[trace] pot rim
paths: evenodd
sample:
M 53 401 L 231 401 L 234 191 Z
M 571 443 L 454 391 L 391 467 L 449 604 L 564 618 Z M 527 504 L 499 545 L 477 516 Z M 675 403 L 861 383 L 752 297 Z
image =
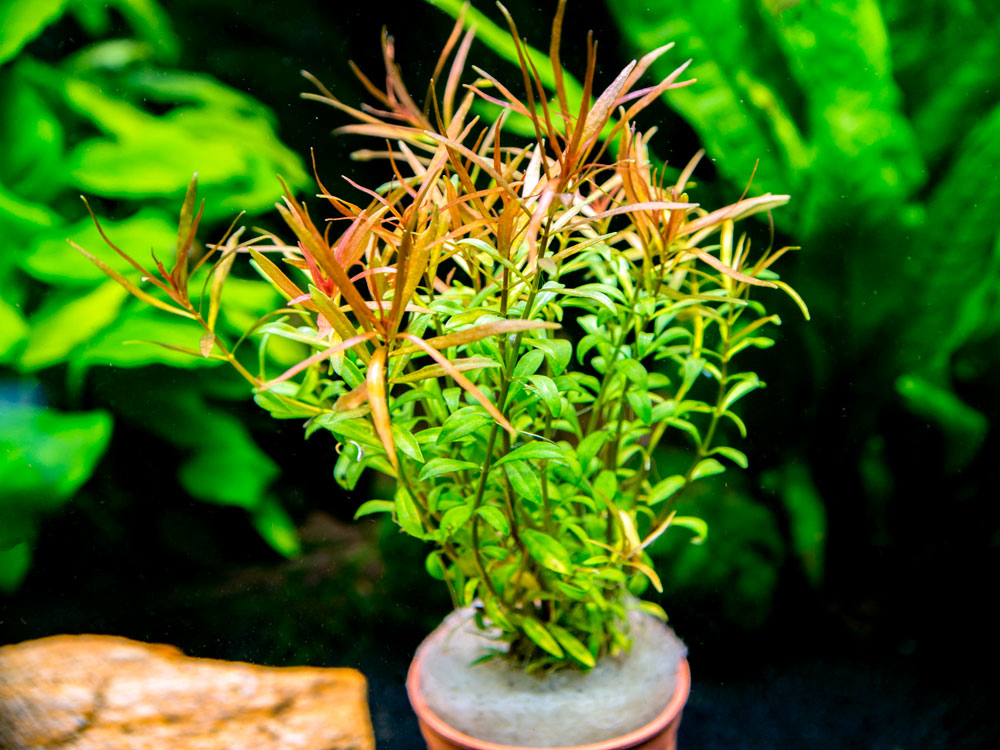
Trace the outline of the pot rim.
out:
M 424 644 L 421 644 L 409 667 L 406 683 L 407 692 L 412 706 L 419 720 L 431 730 L 453 744 L 483 750 L 628 750 L 647 741 L 664 730 L 679 716 L 687 701 L 690 691 L 690 667 L 686 658 L 682 658 L 677 671 L 674 693 L 664 708 L 654 719 L 632 732 L 595 743 L 546 749 L 507 745 L 481 740 L 457 730 L 434 713 L 427 704 L 420 689 L 420 668 Z M 426 643 L 441 634 L 435 630 L 424 642 Z

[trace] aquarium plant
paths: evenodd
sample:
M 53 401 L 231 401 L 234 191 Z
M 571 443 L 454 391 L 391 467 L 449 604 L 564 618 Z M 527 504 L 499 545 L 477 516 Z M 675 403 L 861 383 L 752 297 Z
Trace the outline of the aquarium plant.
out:
M 392 37 L 383 34 L 384 90 L 356 71 L 376 103 L 358 108 L 346 105 L 308 73 L 318 92 L 306 95 L 353 117 L 339 132 L 375 137 L 381 146 L 354 155 L 385 163 L 386 182 L 367 188 L 347 179 L 349 198 L 316 181 L 330 217 L 323 221 L 289 190 L 277 207 L 292 236 L 236 231 L 202 247 L 196 240 L 202 210 L 193 180 L 182 208 L 175 252 L 169 262 L 140 263 L 108 233 L 106 241 L 144 280 L 135 284 L 89 249 L 78 248 L 137 298 L 192 324 L 191 345 L 166 344 L 173 350 L 231 364 L 252 387 L 257 403 L 277 418 L 305 420 L 305 436 L 326 430 L 336 438 L 335 478 L 352 489 L 367 468 L 393 478 L 394 496 L 361 504 L 356 516 L 388 513 L 405 533 L 434 545 L 425 562 L 429 573 L 446 584 L 456 607 L 473 607 L 479 626 L 493 626 L 505 646 L 496 650 L 529 670 L 571 666 L 583 669 L 629 645 L 624 612 L 648 586 L 662 588 L 646 549 L 673 527 L 700 543 L 708 532 L 702 520 L 677 515 L 675 503 L 692 483 L 748 462 L 730 439 L 747 431 L 734 406 L 763 383 L 737 364 L 741 351 L 772 346 L 767 330 L 780 322 L 752 293 L 777 288 L 802 301 L 771 269 L 787 249 L 751 241 L 736 222 L 784 205 L 789 196 L 766 193 L 711 210 L 696 203 L 691 191 L 699 153 L 678 173 L 654 163 L 648 147 L 655 128 L 640 131 L 636 118 L 648 104 L 669 90 L 689 85 L 682 65 L 653 86 L 638 83 L 669 44 L 632 62 L 606 86 L 596 88 L 596 44 L 587 38 L 587 69 L 579 91 L 567 85 L 559 53 L 564 2 L 554 20 L 547 63 L 556 94 L 548 98 L 535 60 L 505 12 L 520 62 L 521 79 L 507 84 L 477 68 L 472 83 L 462 83 L 473 32 L 463 32 L 461 18 L 444 46 L 422 105 L 408 92 L 396 62 Z M 241 255 L 284 296 L 285 302 L 234 342 L 217 328 L 226 280 Z M 269 367 L 268 347 L 281 338 L 303 343 L 315 352 L 282 372 Z M 492 120 L 471 115 L 475 102 L 494 104 Z M 634 604 L 663 618 L 658 604 Z M 246 356 L 253 341 L 259 356 Z

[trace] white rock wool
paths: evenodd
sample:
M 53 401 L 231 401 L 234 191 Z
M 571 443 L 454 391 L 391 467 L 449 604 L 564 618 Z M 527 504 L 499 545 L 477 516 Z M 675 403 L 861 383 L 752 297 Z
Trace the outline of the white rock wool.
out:
M 668 627 L 649 615 L 636 611 L 629 612 L 633 647 L 626 656 L 602 659 L 588 674 L 567 668 L 542 676 L 526 674 L 500 659 L 469 666 L 496 644 L 477 630 L 469 608 L 451 613 L 437 630 L 447 630 L 446 637 L 421 645 L 421 691 L 430 709 L 452 727 L 480 739 L 500 744 L 550 748 L 587 744 L 607 740 L 643 727 L 663 710 L 673 694 L 678 667 L 687 649 Z

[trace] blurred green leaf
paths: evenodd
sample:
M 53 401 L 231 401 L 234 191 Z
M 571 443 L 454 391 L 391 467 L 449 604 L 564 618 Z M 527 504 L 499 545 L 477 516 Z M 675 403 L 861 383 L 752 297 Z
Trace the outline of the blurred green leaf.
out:
M 26 339 L 29 330 L 28 325 L 18 309 L 0 298 L 0 363 L 8 363 L 15 353 L 14 348 Z
M 964 403 L 949 389 L 939 386 L 916 375 L 904 375 L 896 380 L 896 389 L 909 409 L 917 415 L 935 423 L 945 434 L 948 453 L 946 460 L 946 468 L 953 471 L 962 467 L 976 454 L 983 442 L 989 427 L 989 422 L 986 416 Z
M 91 475 L 99 459 L 107 447 L 111 432 L 111 417 L 103 411 L 64 413 L 42 407 L 0 404 L 0 550 L 28 540 L 38 516 L 59 507 L 72 496 Z
M 50 295 L 30 318 L 31 329 L 26 349 L 19 357 L 18 365 L 21 369 L 31 371 L 52 365 L 64 359 L 81 343 L 89 340 L 104 328 L 114 323 L 118 316 L 120 307 L 128 295 L 127 291 L 114 281 L 109 280 L 81 297 L 74 292 L 63 292 Z
M 194 356 L 162 346 L 164 344 L 198 350 L 200 330 L 188 321 L 165 316 L 160 311 L 135 303 L 110 326 L 103 329 L 93 338 L 85 342 L 73 350 L 70 363 L 72 371 L 78 375 L 93 366 L 139 367 L 150 364 L 166 364 L 187 369 L 217 366 L 217 361 Z
M 267 498 L 257 507 L 253 515 L 253 523 L 255 528 L 264 540 L 278 553 L 289 558 L 301 555 L 301 545 L 295 524 L 284 508 L 272 498 Z
M 67 4 L 67 0 L 5 0 L 0 5 L 0 64 L 14 57 L 22 47 L 38 35 L 44 27 L 58 18 Z
M 806 195 L 803 230 L 811 234 L 831 225 L 838 225 L 862 207 L 870 215 L 880 217 L 893 214 L 924 180 L 925 172 L 914 133 L 901 108 L 901 95 L 893 79 L 888 36 L 877 0 L 832 0 L 821 3 L 802 3 L 772 17 L 781 48 L 788 57 L 792 73 L 806 99 L 809 130 L 817 158 Z
M 132 277 L 135 273 L 131 266 L 104 243 L 91 219 L 86 217 L 69 226 L 38 233 L 34 244 L 24 255 L 21 261 L 22 269 L 36 279 L 55 285 L 81 285 L 94 286 L 108 279 L 101 270 L 67 242 L 69 238 L 101 259 L 114 269 Z M 118 221 L 102 221 L 102 226 L 111 240 L 142 263 L 152 265 L 151 251 L 162 259 L 169 257 L 175 244 L 176 228 L 174 219 L 155 209 L 144 209 L 129 218 Z
M 1000 15 L 995 4 L 965 0 L 882 0 L 883 11 L 890 33 L 895 77 L 912 100 L 908 102 L 920 148 L 929 165 L 934 166 L 944 158 L 962 136 L 974 127 L 982 113 L 995 103 L 995 93 L 1000 83 L 1000 65 L 996 64 L 1000 49 Z M 934 64 L 927 64 L 931 56 Z
M 8 549 L 0 549 L 0 592 L 9 594 L 14 592 L 26 576 L 32 560 L 32 550 L 30 544 L 25 541 Z
M 826 511 L 824 503 L 814 483 L 808 466 L 799 462 L 788 463 L 781 472 L 772 472 L 762 478 L 762 485 L 778 492 L 788 517 L 793 548 L 810 583 L 814 586 L 819 586 L 823 579 L 827 530 Z
M 15 68 L 0 75 L 0 100 L 5 104 L 0 109 L 0 141 L 4 144 L 5 158 L 0 161 L 0 181 L 17 194 L 28 196 L 35 201 L 50 200 L 65 186 L 65 179 L 62 173 L 62 161 L 65 139 L 64 127 L 37 89 Z

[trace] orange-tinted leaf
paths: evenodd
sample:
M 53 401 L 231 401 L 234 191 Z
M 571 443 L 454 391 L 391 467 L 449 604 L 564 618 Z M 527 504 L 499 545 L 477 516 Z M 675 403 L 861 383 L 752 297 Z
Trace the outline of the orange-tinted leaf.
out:
M 468 328 L 458 332 L 428 339 L 422 343 L 439 350 L 471 343 L 491 336 L 514 333 L 530 330 L 539 330 L 543 329 L 554 330 L 560 328 L 559 324 L 550 322 L 523 320 L 512 320 L 496 321 Z M 410 354 L 422 349 L 426 351 L 423 346 L 418 345 L 402 346 L 393 351 L 391 356 Z
M 391 424 L 386 391 L 386 365 L 387 353 L 385 347 L 379 347 L 373 354 L 366 373 L 366 381 L 368 393 L 368 401 L 371 408 L 372 417 L 375 429 L 386 451 L 388 458 L 394 469 L 398 470 L 398 463 L 391 428 Z
M 502 415 L 493 403 L 446 358 L 427 342 L 411 334 L 402 333 L 400 338 L 410 341 L 434 359 L 445 371 L 451 377 L 486 409 L 500 425 L 512 435 L 516 437 L 517 433 L 506 418 Z

